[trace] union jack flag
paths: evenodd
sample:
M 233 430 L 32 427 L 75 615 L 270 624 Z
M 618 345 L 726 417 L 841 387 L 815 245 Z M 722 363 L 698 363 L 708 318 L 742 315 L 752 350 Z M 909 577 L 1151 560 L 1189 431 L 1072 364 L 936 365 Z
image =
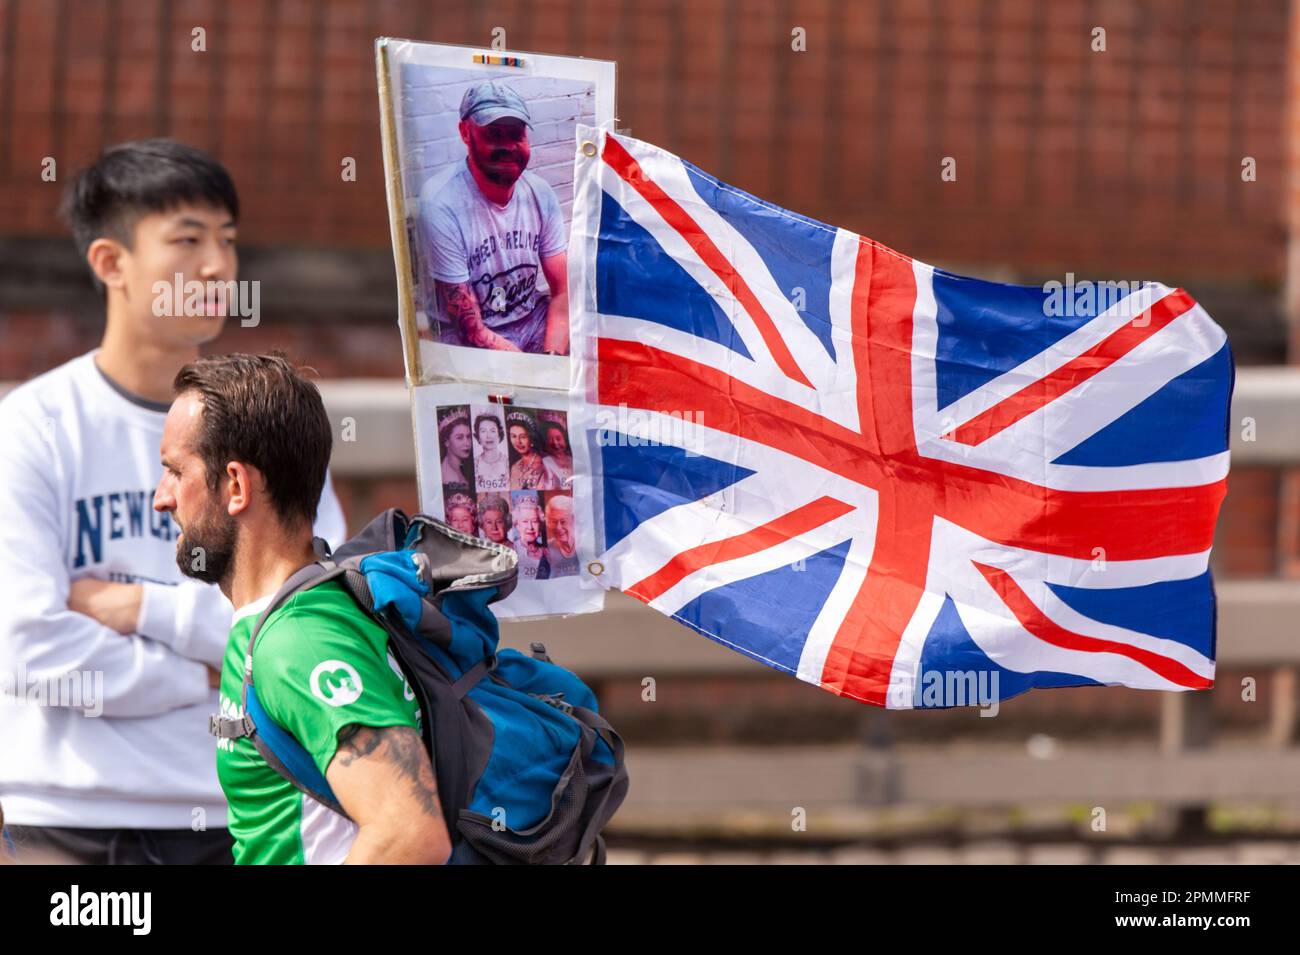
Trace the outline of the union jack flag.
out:
M 1035 688 L 1098 684 L 1169 690 L 1208 689 L 1214 678 L 1215 597 L 1207 564 L 1229 464 L 1227 429 L 1234 365 L 1224 332 L 1184 290 L 1143 282 L 1109 296 L 978 281 L 933 268 L 863 237 L 799 216 L 733 188 L 652 145 L 601 130 L 580 129 L 570 260 L 575 374 L 571 418 L 580 468 L 575 490 L 596 518 L 582 542 L 597 577 L 724 645 L 835 693 L 891 709 L 982 702 L 922 692 L 932 674 L 993 676 L 998 700 Z

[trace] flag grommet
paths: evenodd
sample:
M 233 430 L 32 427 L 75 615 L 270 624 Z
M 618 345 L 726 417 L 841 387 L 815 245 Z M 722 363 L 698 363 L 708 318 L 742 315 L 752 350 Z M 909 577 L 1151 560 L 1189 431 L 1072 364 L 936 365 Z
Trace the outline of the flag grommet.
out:
M 580 148 L 584 155 L 588 157 L 594 157 L 597 153 L 597 149 L 596 145 L 593 141 L 587 140 L 582 143 Z
M 588 572 L 594 576 L 598 576 L 604 573 L 605 568 L 602 562 L 598 561 L 591 561 L 587 566 Z

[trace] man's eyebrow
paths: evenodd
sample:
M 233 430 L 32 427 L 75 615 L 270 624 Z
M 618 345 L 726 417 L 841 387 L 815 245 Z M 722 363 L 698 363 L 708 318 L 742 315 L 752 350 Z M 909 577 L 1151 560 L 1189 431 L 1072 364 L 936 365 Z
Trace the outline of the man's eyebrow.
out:
M 208 224 L 201 220 L 188 217 L 183 217 L 174 224 L 179 227 L 206 228 Z M 237 227 L 236 223 L 233 219 L 229 219 L 216 228 L 223 229 L 232 229 Z

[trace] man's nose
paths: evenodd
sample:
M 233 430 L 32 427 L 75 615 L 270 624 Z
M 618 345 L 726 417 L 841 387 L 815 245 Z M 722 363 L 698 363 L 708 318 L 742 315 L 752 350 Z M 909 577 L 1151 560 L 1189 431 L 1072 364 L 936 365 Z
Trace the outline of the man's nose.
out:
M 154 510 L 161 513 L 171 510 L 174 505 L 169 494 L 164 491 L 164 486 L 160 483 L 154 492 L 152 506 Z
M 223 246 L 218 239 L 207 244 L 203 261 L 200 267 L 200 274 L 204 280 L 225 280 L 233 277 L 233 273 L 232 256 L 227 248 Z

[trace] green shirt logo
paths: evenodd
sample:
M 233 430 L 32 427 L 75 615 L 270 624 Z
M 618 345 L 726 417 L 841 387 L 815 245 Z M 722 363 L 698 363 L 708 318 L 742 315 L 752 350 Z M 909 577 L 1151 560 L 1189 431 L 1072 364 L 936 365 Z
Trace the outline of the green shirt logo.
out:
M 317 665 L 312 672 L 310 678 L 310 689 L 315 696 L 330 705 L 337 707 L 346 705 L 356 701 L 361 695 L 363 687 L 360 676 L 355 668 L 348 663 L 338 660 L 327 660 Z
M 409 726 L 421 732 L 419 707 L 388 650 L 388 634 L 354 602 L 337 581 L 328 581 L 290 598 L 268 618 L 259 637 L 253 664 L 258 698 L 268 717 L 300 743 L 324 776 L 337 751 L 339 731 L 346 726 Z M 236 841 L 235 858 L 238 863 L 294 864 L 343 861 L 356 830 L 338 824 L 339 817 L 304 795 L 272 769 L 247 738 L 218 741 L 217 771 L 230 808 L 230 832 Z M 236 715 L 241 711 L 242 683 L 250 637 L 259 614 L 251 612 L 233 620 L 222 677 L 223 715 Z

